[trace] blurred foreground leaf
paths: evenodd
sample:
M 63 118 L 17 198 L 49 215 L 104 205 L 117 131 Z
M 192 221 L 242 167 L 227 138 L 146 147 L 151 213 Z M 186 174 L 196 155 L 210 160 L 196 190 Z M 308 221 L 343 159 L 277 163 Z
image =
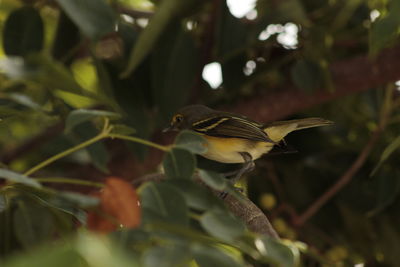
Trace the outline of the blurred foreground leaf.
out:
M 76 109 L 69 113 L 69 114 L 66 120 L 65 127 L 65 132 L 69 132 L 76 126 L 82 123 L 93 119 L 99 117 L 105 117 L 112 118 L 119 117 L 120 115 L 116 113 L 108 111 L 98 110 L 80 109 Z
M 182 179 L 190 179 L 194 173 L 196 165 L 196 161 L 194 155 L 186 149 L 178 148 L 175 147 L 166 153 L 163 161 L 163 165 L 166 176 L 171 179 L 175 178 Z
M 71 19 L 88 38 L 96 39 L 104 35 L 113 31 L 115 26 L 116 20 L 116 16 L 110 6 L 103 0 L 56 0 L 61 6 L 67 14 Z
M 158 221 L 164 222 L 168 222 L 181 225 L 188 225 L 189 220 L 188 209 L 185 199 L 181 192 L 173 186 L 163 183 L 146 183 L 140 192 L 140 196 L 143 213 L 143 219 L 144 223 L 154 223 Z
M 39 13 L 33 6 L 23 6 L 10 14 L 4 24 L 3 39 L 3 46 L 6 55 L 13 56 L 24 56 L 30 53 L 39 51 L 42 49 L 44 37 L 44 25 Z
M 370 31 L 370 42 L 369 44 L 370 52 L 373 56 L 377 55 L 380 50 L 386 47 L 392 43 L 399 34 L 400 26 L 400 15 L 399 17 L 400 9 L 400 1 L 396 0 L 391 0 L 393 1 L 388 1 L 389 5 L 388 10 L 386 15 L 379 18 L 374 22 L 372 24 Z
M 294 247 L 289 247 L 288 245 L 284 244 L 280 241 L 276 240 L 263 236 L 255 239 L 255 244 L 259 252 L 264 256 L 270 261 L 275 264 L 279 266 L 285 267 L 289 267 L 298 266 L 300 258 L 298 258 L 299 254 L 298 249 Z M 294 254 L 293 250 L 296 252 Z
M 212 188 L 216 190 L 221 191 L 225 189 L 227 185 L 227 180 L 220 174 L 215 172 L 202 170 L 199 170 L 199 176 L 204 183 Z
M 0 169 L 0 177 L 12 182 L 20 183 L 33 187 L 37 188 L 41 188 L 41 184 L 36 181 L 35 180 L 24 175 L 19 173 L 4 169 Z
M 189 251 L 187 247 L 177 246 L 171 244 L 167 246 L 159 246 L 148 249 L 143 255 L 142 260 L 143 267 L 169 267 L 182 266 L 186 266 L 186 265 L 190 259 Z
M 216 209 L 212 209 L 203 214 L 200 219 L 200 222 L 202 226 L 207 232 L 213 236 L 225 241 L 229 242 L 233 242 L 242 235 L 244 234 L 245 228 L 244 224 L 237 218 L 228 212 L 223 210 Z
M 158 42 L 154 52 L 151 57 L 152 63 L 151 75 L 155 101 L 159 109 L 159 113 L 163 121 L 167 121 L 177 109 L 185 105 L 190 95 L 190 88 L 194 86 L 194 80 L 198 71 L 198 53 L 193 38 L 189 32 L 185 31 L 180 23 L 174 23 L 163 34 L 160 38 L 163 42 Z
M 123 73 L 121 73 L 121 77 L 124 78 L 128 77 L 140 64 L 149 54 L 152 49 L 159 39 L 163 32 L 165 28 L 169 25 L 176 19 L 178 15 L 183 15 L 190 11 L 203 1 L 196 0 L 187 0 L 183 1 L 177 0 L 165 0 L 160 3 L 156 12 L 151 19 L 149 23 L 144 29 L 132 49 L 127 66 Z
M 7 205 L 7 200 L 5 196 L 5 195 L 2 194 L 4 193 L 0 193 L 0 213 L 4 211 L 5 209 L 6 211 Z
M 55 228 L 54 221 L 49 209 L 30 201 L 17 200 L 18 205 L 13 215 L 14 223 L 14 228 L 15 234 L 18 240 L 23 247 L 28 248 L 36 246 L 41 243 L 48 240 L 52 235 Z
M 223 203 L 214 195 L 208 189 L 192 180 L 184 179 L 171 179 L 167 181 L 167 182 L 180 190 L 183 194 L 189 207 L 200 210 L 207 211 L 205 210 L 216 208 L 225 209 Z
M 197 246 L 193 246 L 192 251 L 193 254 L 197 264 L 201 267 L 217 266 L 220 267 L 236 267 L 243 266 L 243 263 L 240 263 L 236 261 L 230 256 L 226 253 L 222 252 L 222 250 L 218 248 L 214 247 L 210 247 L 199 245 L 195 245 Z
M 191 152 L 197 154 L 201 154 L 206 152 L 207 150 L 206 144 L 206 140 L 198 134 L 194 132 L 185 130 L 180 132 L 176 138 L 175 143 L 175 147 L 183 148 L 190 151 Z
M 63 191 L 59 193 L 59 196 L 66 199 L 71 202 L 76 204 L 78 206 L 83 208 L 87 208 L 96 206 L 99 202 L 99 201 L 97 198 L 90 196 L 85 195 L 80 193 Z
M 80 95 L 85 95 L 89 94 L 77 83 L 69 71 L 60 63 L 42 55 L 36 54 L 25 58 L 15 57 L 9 57 L 0 61 L 0 68 L 6 75 L 12 79 L 30 81 L 32 81 L 51 90 L 59 89 L 59 90 Z
M 136 260 L 128 255 L 124 250 L 114 244 L 104 236 L 95 235 L 84 231 L 79 231 L 75 238 L 66 240 L 63 242 L 53 243 L 21 255 L 17 254 L 7 261 L 4 265 L 4 267 L 48 267 L 52 266 L 65 267 L 77 266 L 98 267 L 137 267 L 139 266 Z

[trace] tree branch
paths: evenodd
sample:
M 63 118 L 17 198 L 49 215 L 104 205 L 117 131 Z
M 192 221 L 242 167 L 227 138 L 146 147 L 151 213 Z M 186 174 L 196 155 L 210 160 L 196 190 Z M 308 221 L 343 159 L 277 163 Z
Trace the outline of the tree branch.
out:
M 244 222 L 248 228 L 250 230 L 256 233 L 268 236 L 275 239 L 279 239 L 278 234 L 272 226 L 264 212 L 259 209 L 250 199 L 243 195 L 243 198 L 239 200 L 232 195 L 228 194 L 223 200 L 230 211 Z M 158 173 L 152 173 L 136 179 L 131 182 L 136 186 L 141 183 L 148 181 L 153 181 L 158 182 L 165 179 L 165 175 Z M 198 183 L 203 185 L 214 193 L 214 194 L 219 195 L 221 192 L 216 191 L 204 185 L 199 178 L 195 176 L 194 178 Z
M 266 235 L 275 239 L 279 239 L 278 234 L 272 226 L 268 218 L 251 200 L 244 196 L 242 200 L 239 200 L 231 195 L 227 195 L 224 199 L 224 202 L 231 212 L 242 220 L 250 230 L 256 233 Z
M 394 82 L 400 79 L 400 45 L 395 47 L 383 50 L 376 59 L 372 59 L 365 55 L 361 55 L 350 59 L 346 59 L 332 64 L 330 68 L 332 80 L 336 91 L 331 92 L 321 89 L 312 94 L 306 92 L 293 86 L 286 87 L 272 92 L 270 91 L 253 96 L 251 98 L 242 100 L 233 107 L 224 107 L 224 109 L 247 115 L 252 118 L 259 121 L 264 122 L 272 121 L 286 117 L 298 112 L 352 93 L 358 93 L 390 82 Z
M 293 223 L 297 226 L 301 226 L 319 210 L 324 205 L 334 196 L 346 185 L 350 182 L 353 177 L 357 172 L 364 164 L 377 141 L 384 130 L 388 121 L 393 107 L 392 103 L 393 93 L 393 86 L 388 86 L 385 93 L 385 100 L 382 106 L 381 111 L 378 127 L 373 133 L 371 137 L 357 158 L 353 163 L 341 177 L 325 192 L 302 214 L 294 219 Z
M 376 130 L 373 134 L 367 144 L 357 158 L 353 163 L 340 178 L 309 207 L 304 213 L 297 217 L 294 217 L 293 224 L 299 227 L 301 226 L 316 213 L 333 197 L 345 186 L 349 183 L 358 170 L 362 167 L 369 155 L 376 142 L 379 138 L 381 131 Z

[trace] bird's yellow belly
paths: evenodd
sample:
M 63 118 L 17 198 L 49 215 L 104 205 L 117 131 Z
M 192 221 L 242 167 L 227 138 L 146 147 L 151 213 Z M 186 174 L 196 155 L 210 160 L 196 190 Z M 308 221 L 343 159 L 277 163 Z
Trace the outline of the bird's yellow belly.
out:
M 244 161 L 243 157 L 238 153 L 242 152 L 246 152 L 250 154 L 254 160 L 260 157 L 264 154 L 269 152 L 272 148 L 274 144 L 263 142 L 251 141 L 239 138 L 222 138 L 206 136 L 202 136 L 207 140 L 207 147 L 208 149 L 206 153 L 201 155 L 205 157 L 212 160 L 224 163 L 243 163 Z

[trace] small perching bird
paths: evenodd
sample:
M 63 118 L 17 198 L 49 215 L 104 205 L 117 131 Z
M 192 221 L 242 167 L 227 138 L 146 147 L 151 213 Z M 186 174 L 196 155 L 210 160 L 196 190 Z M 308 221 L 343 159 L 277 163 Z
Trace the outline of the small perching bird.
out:
M 275 122 L 264 125 L 241 115 L 215 110 L 202 105 L 191 105 L 183 108 L 176 112 L 172 119 L 169 127 L 163 130 L 168 131 L 174 130 L 178 131 L 186 129 L 194 131 L 203 136 L 207 142 L 207 151 L 202 156 L 211 160 L 223 163 L 244 163 L 243 168 L 239 171 L 234 180 L 238 180 L 244 173 L 254 168 L 254 161 L 271 150 L 276 145 L 283 140 L 286 135 L 293 131 L 332 124 L 334 122 L 320 118 L 309 118 Z

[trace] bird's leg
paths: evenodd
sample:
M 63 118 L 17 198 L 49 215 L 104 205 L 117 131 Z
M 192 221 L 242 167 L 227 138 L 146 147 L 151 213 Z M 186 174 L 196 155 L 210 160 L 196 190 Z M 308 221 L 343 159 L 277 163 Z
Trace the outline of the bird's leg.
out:
M 231 182 L 233 186 L 234 185 L 240 180 L 243 175 L 244 174 L 253 170 L 255 166 L 255 164 L 250 154 L 246 152 L 239 152 L 239 154 L 243 157 L 244 161 L 244 163 L 241 169 L 238 170 L 240 171 L 235 171 L 236 174 L 234 178 L 230 179 L 229 182 Z M 221 192 L 219 195 L 219 197 L 223 199 L 227 196 L 227 192 Z
M 233 179 L 231 179 L 232 183 L 234 184 L 240 180 L 243 175 L 244 174 L 253 170 L 255 166 L 254 162 L 251 155 L 249 153 L 245 152 L 239 152 L 239 154 L 243 157 L 244 161 L 244 163 L 242 167 Z

